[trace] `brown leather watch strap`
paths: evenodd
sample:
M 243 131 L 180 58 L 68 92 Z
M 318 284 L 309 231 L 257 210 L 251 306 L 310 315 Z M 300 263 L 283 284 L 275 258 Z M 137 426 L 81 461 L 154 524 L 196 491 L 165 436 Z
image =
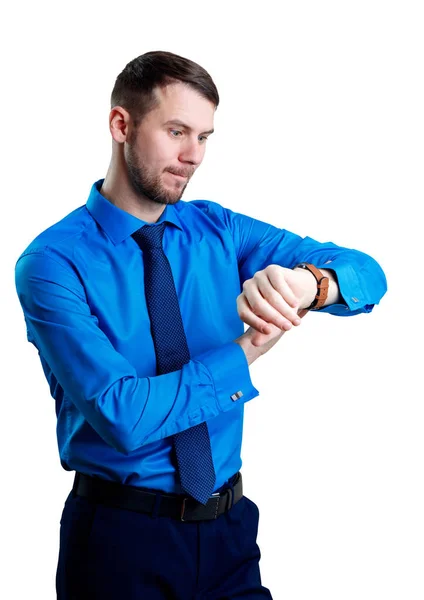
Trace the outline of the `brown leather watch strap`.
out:
M 309 263 L 300 263 L 293 268 L 302 268 L 310 271 L 314 276 L 317 282 L 317 293 L 313 301 L 307 310 L 318 310 L 324 305 L 328 295 L 329 283 L 329 278 L 323 274 L 320 270 L 313 265 Z

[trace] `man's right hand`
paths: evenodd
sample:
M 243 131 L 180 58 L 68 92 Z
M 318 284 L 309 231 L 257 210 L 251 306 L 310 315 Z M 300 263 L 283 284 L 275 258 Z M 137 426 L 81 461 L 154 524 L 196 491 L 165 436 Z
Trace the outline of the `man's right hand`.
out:
M 287 331 L 283 331 L 278 327 L 271 323 L 267 323 L 266 327 L 269 333 L 263 333 L 251 327 L 248 328 L 245 333 L 234 341 L 242 347 L 245 353 L 249 365 L 255 360 L 269 351 Z M 299 311 L 299 317 L 302 318 L 308 311 L 304 309 Z
M 258 358 L 270 350 L 286 332 L 271 324 L 267 324 L 272 333 L 266 334 L 257 331 L 251 327 L 248 328 L 245 333 L 234 341 L 242 347 L 245 353 L 249 365 L 253 363 Z

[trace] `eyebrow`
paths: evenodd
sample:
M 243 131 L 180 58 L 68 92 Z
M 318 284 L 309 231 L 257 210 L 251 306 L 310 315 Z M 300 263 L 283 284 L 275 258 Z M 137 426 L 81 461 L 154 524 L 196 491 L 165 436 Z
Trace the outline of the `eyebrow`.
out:
M 180 120 L 174 119 L 166 122 L 164 125 L 175 125 L 184 128 L 189 131 L 192 131 L 192 128 Z M 214 133 L 214 129 L 210 129 L 212 130 L 205 131 L 200 133 L 199 135 L 210 134 Z

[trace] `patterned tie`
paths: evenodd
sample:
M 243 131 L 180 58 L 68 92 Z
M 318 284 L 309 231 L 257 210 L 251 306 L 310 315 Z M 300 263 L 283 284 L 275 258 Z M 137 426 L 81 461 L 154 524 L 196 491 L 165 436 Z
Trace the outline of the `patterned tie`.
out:
M 191 359 L 185 334 L 177 295 L 170 265 L 161 245 L 166 224 L 163 222 L 158 225 L 145 225 L 131 235 L 140 247 L 143 253 L 145 289 L 146 301 L 150 318 L 152 335 L 157 359 L 157 374 L 162 374 L 178 370 Z M 208 428 L 206 422 L 202 423 L 178 433 L 173 436 L 181 484 L 184 490 L 204 505 L 213 491 L 216 477 L 212 457 Z

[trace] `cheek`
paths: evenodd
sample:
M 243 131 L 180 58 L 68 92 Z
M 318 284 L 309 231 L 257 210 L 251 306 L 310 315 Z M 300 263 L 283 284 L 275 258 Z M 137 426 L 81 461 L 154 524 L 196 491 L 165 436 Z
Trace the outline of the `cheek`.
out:
M 156 141 L 151 150 L 151 158 L 155 165 L 158 169 L 163 170 L 175 164 L 175 160 L 178 155 L 177 144 L 165 134 L 164 136 L 160 136 Z

